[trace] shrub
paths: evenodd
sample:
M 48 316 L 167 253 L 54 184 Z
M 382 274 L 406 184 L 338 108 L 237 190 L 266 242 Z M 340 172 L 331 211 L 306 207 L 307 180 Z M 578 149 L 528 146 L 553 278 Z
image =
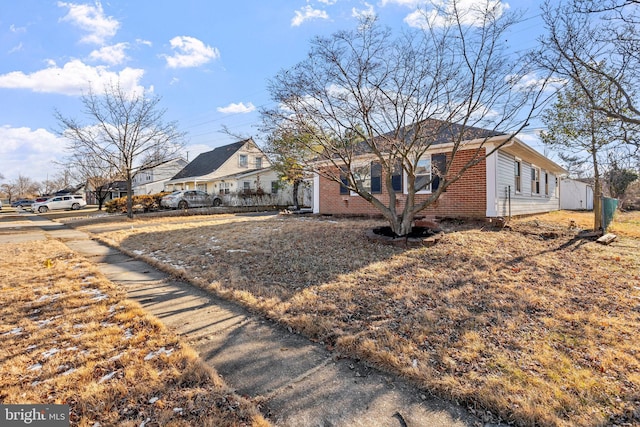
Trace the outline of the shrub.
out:
M 160 207 L 160 202 L 161 198 L 170 193 L 168 192 L 162 192 L 150 195 L 134 195 L 132 198 L 132 203 L 135 211 L 148 212 L 158 210 Z M 110 201 L 104 204 L 106 212 L 111 213 L 119 212 L 126 213 L 127 209 L 127 197 L 125 196 Z

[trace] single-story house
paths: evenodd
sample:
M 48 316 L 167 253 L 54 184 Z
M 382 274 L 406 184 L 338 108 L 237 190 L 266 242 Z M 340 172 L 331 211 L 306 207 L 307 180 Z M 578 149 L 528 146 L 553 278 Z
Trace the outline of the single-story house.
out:
M 566 178 L 561 180 L 560 185 L 560 208 L 570 210 L 593 210 L 594 194 L 594 190 L 593 186 L 590 182 L 574 179 Z
M 459 170 L 471 159 L 478 148 L 488 156 L 465 172 L 459 180 L 449 186 L 437 201 L 423 210 L 420 216 L 429 217 L 494 218 L 546 212 L 560 209 L 559 181 L 568 171 L 515 137 L 494 152 L 495 147 L 506 141 L 510 136 L 478 128 L 465 128 L 473 130 L 474 139 L 463 142 L 450 168 L 450 175 Z M 320 214 L 375 215 L 380 214 L 374 206 L 355 193 L 351 192 L 338 182 L 316 174 L 314 178 L 314 192 L 313 211 Z M 447 161 L 452 149 L 451 140 L 441 135 L 420 160 L 427 172 L 424 179 L 431 180 L 433 170 Z M 370 162 L 367 185 L 373 195 L 387 205 L 389 199 L 380 167 L 373 155 L 364 153 L 359 156 L 365 165 Z M 403 210 L 407 193 L 406 174 L 400 172 L 392 177 L 398 211 Z M 416 193 L 416 202 L 426 199 L 432 191 L 432 187 Z M 456 125 L 450 125 L 448 132 L 457 132 Z M 431 185 L 438 185 L 438 180 L 434 179 Z
M 239 174 L 253 172 L 265 169 L 271 166 L 268 159 L 252 139 L 248 139 L 219 147 L 211 151 L 200 154 L 164 184 L 165 191 L 186 190 L 196 189 L 212 194 L 222 194 L 237 193 L 245 190 L 245 182 L 249 183 L 247 190 L 251 188 L 251 178 L 240 181 L 236 179 L 224 178 Z M 262 189 L 270 189 L 271 183 L 267 182 Z
M 143 170 L 137 173 L 132 182 L 133 195 L 155 194 L 164 191 L 165 183 L 169 180 L 185 167 L 188 163 L 184 158 L 176 158 L 159 164 L 151 168 Z
M 123 180 L 117 180 L 101 186 L 95 190 L 88 184 L 85 188 L 85 199 L 88 204 L 99 204 L 95 193 L 105 194 L 105 198 L 103 202 L 107 202 L 118 198 L 127 196 L 127 182 Z

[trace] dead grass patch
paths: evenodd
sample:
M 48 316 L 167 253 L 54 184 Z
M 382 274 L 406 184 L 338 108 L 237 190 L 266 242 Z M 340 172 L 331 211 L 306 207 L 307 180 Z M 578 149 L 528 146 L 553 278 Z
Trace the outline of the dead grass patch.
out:
M 0 348 L 0 403 L 69 404 L 72 425 L 84 426 L 103 425 L 137 426 L 141 425 L 202 426 L 264 426 L 268 425 L 252 404 L 229 390 L 216 373 L 200 362 L 196 353 L 165 328 L 159 321 L 146 314 L 139 305 L 125 299 L 125 293 L 106 279 L 86 260 L 78 256 L 58 241 L 4 245 L 0 268 L 0 334 L 3 344 Z
M 552 223 L 559 226 L 568 227 L 572 221 L 577 227 L 582 229 L 589 230 L 593 229 L 594 215 L 592 211 L 571 211 L 561 210 L 539 215 L 530 216 L 523 218 L 514 220 L 515 224 L 535 220 L 542 220 L 548 223 Z M 640 239 L 640 211 L 618 212 L 614 215 L 614 220 L 609 227 L 608 232 L 628 237 Z
M 333 220 L 298 217 L 269 218 L 251 222 L 152 223 L 142 229 L 97 233 L 102 239 L 229 298 L 233 298 L 349 356 L 365 359 L 381 368 L 400 374 L 439 394 L 491 412 L 501 419 L 521 425 L 582 426 L 640 423 L 640 342 L 635 338 L 640 327 L 640 241 L 634 235 L 633 226 L 609 247 L 576 237 L 576 230 L 568 230 L 568 219 L 561 213 L 535 218 L 542 232 L 554 231 L 550 235 L 447 224 L 448 233 L 435 247 L 406 250 L 372 243 L 363 238 L 365 230 L 381 223 L 367 220 Z

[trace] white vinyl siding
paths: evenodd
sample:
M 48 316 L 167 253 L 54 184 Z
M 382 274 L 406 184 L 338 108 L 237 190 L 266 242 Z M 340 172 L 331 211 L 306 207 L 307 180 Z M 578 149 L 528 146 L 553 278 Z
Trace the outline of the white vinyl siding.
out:
M 498 151 L 497 178 L 497 182 L 498 216 L 505 217 L 509 215 L 509 191 L 510 189 L 511 216 L 537 213 L 551 211 L 559 209 L 559 202 L 556 181 L 556 176 L 552 173 L 540 168 L 540 186 L 541 194 L 532 194 L 532 165 L 524 159 L 519 159 L 521 163 L 521 189 L 520 193 L 516 193 L 515 188 L 515 157 L 500 150 Z M 544 194 L 545 183 L 544 180 L 545 176 L 548 177 L 549 196 Z

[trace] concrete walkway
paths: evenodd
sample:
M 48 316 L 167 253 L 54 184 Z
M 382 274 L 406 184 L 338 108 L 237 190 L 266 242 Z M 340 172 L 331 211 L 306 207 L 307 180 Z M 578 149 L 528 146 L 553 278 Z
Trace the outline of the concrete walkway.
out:
M 395 376 L 384 374 L 357 361 L 337 358 L 334 354 L 298 335 L 292 333 L 234 304 L 220 299 L 185 282 L 174 280 L 145 263 L 131 258 L 91 239 L 89 235 L 36 215 L 22 214 L 19 223 L 0 222 L 0 243 L 52 239 L 60 240 L 73 250 L 95 263 L 108 279 L 126 288 L 129 298 L 137 301 L 198 351 L 202 359 L 220 373 L 226 382 L 240 394 L 254 398 L 261 410 L 276 426 L 397 426 L 401 427 L 434 426 L 476 426 L 484 424 L 460 406 L 432 397 Z

